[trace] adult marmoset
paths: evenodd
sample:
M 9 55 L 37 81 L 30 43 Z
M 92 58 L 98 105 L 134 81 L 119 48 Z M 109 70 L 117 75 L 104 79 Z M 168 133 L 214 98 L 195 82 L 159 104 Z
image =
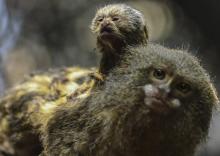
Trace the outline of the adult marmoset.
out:
M 189 54 L 185 51 L 168 49 L 158 45 L 147 45 L 149 46 L 127 49 L 127 57 L 123 58 L 120 64 L 111 71 L 105 79 L 104 84 L 95 86 L 88 97 L 77 102 L 71 99 L 65 104 L 55 110 L 48 121 L 47 125 L 42 132 L 44 140 L 44 151 L 41 156 L 127 156 L 193 156 L 197 146 L 205 140 L 208 132 L 213 107 L 217 104 L 218 100 L 216 93 L 208 74 L 200 65 L 197 59 Z

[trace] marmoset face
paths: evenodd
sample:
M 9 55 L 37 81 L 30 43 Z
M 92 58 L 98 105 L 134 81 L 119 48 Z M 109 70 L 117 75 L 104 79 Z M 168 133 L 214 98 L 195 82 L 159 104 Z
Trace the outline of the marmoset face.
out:
M 165 48 L 161 46 L 152 46 L 152 49 L 150 44 L 148 47 L 136 48 L 131 54 L 136 53 L 137 58 L 129 60 L 130 59 L 126 60 L 128 68 L 133 68 L 131 72 L 138 72 L 138 78 L 136 83 L 142 87 L 144 94 L 144 104 L 153 112 L 159 113 L 166 114 L 170 112 L 180 110 L 184 112 L 192 113 L 199 112 L 195 110 L 197 109 L 200 111 L 210 108 L 218 102 L 216 92 L 207 73 L 201 66 L 199 62 L 196 58 L 192 56 L 188 53 L 180 50 L 174 50 Z
M 175 72 L 165 67 L 153 67 L 149 69 L 148 74 L 148 78 L 149 84 L 147 84 L 143 87 L 145 95 L 145 99 L 144 101 L 147 106 L 152 110 L 155 112 L 164 113 L 168 113 L 170 110 L 179 108 L 183 104 L 188 101 L 189 98 L 192 98 L 193 95 L 196 95 L 197 90 L 196 89 L 191 82 L 178 75 L 175 74 Z
M 96 34 L 99 40 L 103 42 L 104 43 L 106 42 L 112 44 L 112 46 L 118 42 L 123 42 L 128 43 L 128 39 L 131 45 L 132 44 L 138 42 L 145 42 L 141 40 L 146 40 L 148 39 L 144 38 L 147 32 L 146 33 L 146 28 L 144 22 L 143 15 L 138 11 L 126 5 L 118 4 L 114 5 L 108 5 L 98 10 L 92 22 L 91 27 L 92 32 Z M 140 33 L 141 35 L 138 34 Z

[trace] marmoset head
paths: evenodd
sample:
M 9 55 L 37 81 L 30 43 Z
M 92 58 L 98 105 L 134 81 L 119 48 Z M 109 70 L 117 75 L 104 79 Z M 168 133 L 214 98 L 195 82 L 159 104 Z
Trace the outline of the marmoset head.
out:
M 97 39 L 98 45 L 101 48 L 109 48 L 119 50 L 117 49 L 128 45 L 134 45 L 143 44 L 147 43 L 148 35 L 143 15 L 142 16 L 141 12 L 126 5 L 122 4 L 114 4 L 112 5 L 108 5 L 98 10 L 92 22 L 91 27 L 92 32 L 96 34 L 97 35 Z
M 150 111 L 161 114 L 165 114 L 177 111 L 188 111 L 193 114 L 197 114 L 199 111 L 203 111 L 210 115 L 213 107 L 218 101 L 218 100 L 215 88 L 213 86 L 208 74 L 201 66 L 199 62 L 195 57 L 184 51 L 180 50 L 174 50 L 162 47 L 163 46 L 149 44 L 148 46 L 142 47 L 134 48 L 135 50 L 130 50 L 125 60 L 121 62 L 123 68 L 126 67 L 126 69 L 118 69 L 118 71 L 123 72 L 136 73 L 135 82 L 131 82 L 141 87 L 144 93 L 143 104 L 148 107 Z

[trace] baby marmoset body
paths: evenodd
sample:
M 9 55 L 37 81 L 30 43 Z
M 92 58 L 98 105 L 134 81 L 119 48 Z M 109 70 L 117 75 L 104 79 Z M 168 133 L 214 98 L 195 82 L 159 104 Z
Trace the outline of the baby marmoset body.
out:
M 102 57 L 99 68 L 100 73 L 104 74 L 108 74 L 108 72 L 116 65 L 120 63 L 121 57 L 126 54 L 126 47 L 131 46 L 146 45 L 148 40 L 148 33 L 144 18 L 141 12 L 131 7 L 124 4 L 114 4 L 112 5 L 108 5 L 98 10 L 92 22 L 91 27 L 92 32 L 97 35 L 97 45 L 98 51 L 102 53 Z
M 105 79 L 104 84 L 95 86 L 88 97 L 78 102 L 70 100 L 61 107 L 57 108 L 51 117 L 44 131 L 42 132 L 44 140 L 44 151 L 41 155 L 50 156 L 112 156 L 193 156 L 196 148 L 207 136 L 211 116 L 213 107 L 218 101 L 215 91 L 208 75 L 195 58 L 186 52 L 179 50 L 171 50 L 158 45 L 149 45 L 145 47 L 131 48 L 127 50 L 127 56 L 122 59 L 121 63 L 112 70 Z

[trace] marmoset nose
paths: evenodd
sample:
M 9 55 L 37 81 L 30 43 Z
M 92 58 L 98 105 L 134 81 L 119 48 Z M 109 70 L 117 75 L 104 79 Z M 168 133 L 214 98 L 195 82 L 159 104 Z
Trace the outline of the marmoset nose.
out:
M 171 89 L 170 86 L 171 88 L 171 84 L 173 80 L 174 79 L 171 79 L 165 83 L 159 85 L 158 88 L 163 95 L 166 96 L 170 93 Z
M 170 86 L 165 84 L 161 85 L 158 86 L 159 90 L 165 94 L 168 94 L 170 91 Z
M 106 27 L 110 25 L 110 21 L 108 19 L 104 19 L 101 24 L 102 27 Z

